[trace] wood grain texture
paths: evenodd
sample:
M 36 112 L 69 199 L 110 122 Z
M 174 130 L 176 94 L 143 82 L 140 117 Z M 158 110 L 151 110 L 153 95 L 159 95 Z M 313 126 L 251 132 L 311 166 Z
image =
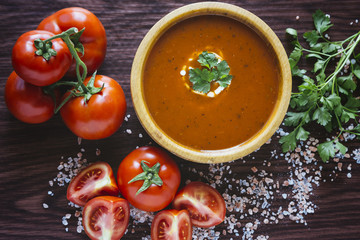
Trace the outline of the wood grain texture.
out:
M 85 149 L 85 157 L 91 162 L 102 160 L 106 161 L 116 170 L 121 160 L 137 146 L 147 145 L 152 140 L 145 132 L 136 117 L 131 100 L 130 89 L 130 74 L 132 61 L 138 46 L 149 29 L 164 15 L 178 7 L 194 2 L 184 0 L 126 1 L 106 0 L 47 1 L 1 0 L 0 5 L 0 142 L 1 149 L 0 158 L 0 239 L 88 239 L 86 235 L 76 233 L 76 219 L 69 219 L 69 233 L 65 232 L 61 219 L 66 213 L 74 211 L 68 206 L 64 187 L 52 188 L 54 197 L 48 195 L 49 185 L 48 181 L 54 178 L 58 172 L 57 167 L 62 157 L 76 156 L 81 147 Z M 4 89 L 6 81 L 12 71 L 11 60 L 11 49 L 16 40 L 22 33 L 34 29 L 44 17 L 62 8 L 71 6 L 80 6 L 88 9 L 98 16 L 106 29 L 108 40 L 108 48 L 105 62 L 98 72 L 118 80 L 123 88 L 127 99 L 129 121 L 124 123 L 120 130 L 108 139 L 93 141 L 85 141 L 79 146 L 76 138 L 64 125 L 59 115 L 41 125 L 30 125 L 19 122 L 8 112 L 4 100 Z M 335 162 L 324 166 L 322 176 L 326 181 L 315 187 L 311 199 L 318 207 L 314 214 L 306 216 L 308 226 L 285 219 L 278 224 L 267 225 L 261 224 L 255 235 L 269 235 L 271 239 L 360 239 L 360 169 L 353 159 L 346 159 L 343 164 L 352 163 L 351 178 L 346 177 L 347 170 L 333 173 Z M 333 39 L 339 40 L 360 30 L 360 24 L 349 25 L 360 17 L 359 0 L 346 0 L 342 1 L 310 0 L 297 1 L 289 0 L 233 0 L 228 2 L 249 10 L 265 21 L 274 31 L 280 39 L 289 53 L 292 47 L 286 42 L 285 31 L 287 27 L 296 28 L 300 34 L 313 28 L 311 15 L 317 8 L 329 14 L 335 27 L 329 32 Z M 271 172 L 280 180 L 288 177 L 288 164 L 283 158 L 271 159 L 271 151 L 280 152 L 280 146 L 274 136 L 272 143 L 263 146 L 260 150 L 246 158 L 246 164 L 239 160 L 229 164 L 232 170 L 230 177 L 245 179 L 247 175 L 252 173 L 251 167 L 263 168 L 263 159 L 270 159 L 272 165 L 266 168 L 266 172 Z M 181 166 L 183 177 L 183 184 L 186 179 L 199 180 L 199 176 L 191 173 L 188 169 L 193 167 L 207 174 L 209 166 L 185 161 L 175 158 Z M 137 226 L 134 234 L 127 234 L 123 239 L 140 239 L 151 231 L 146 222 Z M 313 128 L 313 136 L 322 139 L 327 136 L 324 131 Z M 359 141 L 345 143 L 352 149 L 360 147 Z M 241 239 L 235 235 L 227 234 L 219 239 Z M 274 206 L 283 204 L 284 200 L 279 197 L 274 202 Z M 95 153 L 97 148 L 101 149 L 101 155 L 97 157 Z M 49 204 L 49 209 L 43 209 L 42 202 Z M 131 129 L 133 133 L 128 135 L 125 129 Z M 220 231 L 227 226 L 221 224 Z M 139 132 L 143 134 L 143 138 L 138 137 Z

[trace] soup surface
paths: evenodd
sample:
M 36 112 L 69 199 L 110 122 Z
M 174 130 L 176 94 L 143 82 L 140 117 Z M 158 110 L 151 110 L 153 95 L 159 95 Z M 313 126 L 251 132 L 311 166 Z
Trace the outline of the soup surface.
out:
M 260 131 L 271 115 L 278 96 L 280 75 L 278 64 L 272 50 L 255 32 L 245 25 L 231 18 L 221 16 L 212 15 L 193 17 L 178 23 L 165 32 L 159 39 L 153 47 L 146 63 L 143 82 L 144 94 L 148 109 L 152 117 L 163 132 L 176 141 L 188 147 L 199 150 L 213 150 L 224 149 L 236 146 L 245 142 Z M 216 54 L 227 62 L 230 67 L 230 74 L 234 76 L 230 85 L 218 94 L 212 97 L 192 91 L 189 79 L 189 66 L 195 68 L 200 66 L 196 61 L 199 54 L 205 50 Z

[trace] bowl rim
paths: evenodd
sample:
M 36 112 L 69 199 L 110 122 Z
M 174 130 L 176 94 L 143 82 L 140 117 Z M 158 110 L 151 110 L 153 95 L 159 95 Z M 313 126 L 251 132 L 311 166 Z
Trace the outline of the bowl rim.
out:
M 286 52 L 280 40 L 270 27 L 258 17 L 252 13 L 240 7 L 231 4 L 218 2 L 200 2 L 183 6 L 174 10 L 163 17 L 150 29 L 141 42 L 135 55 L 132 66 L 130 83 L 132 100 L 137 117 L 145 130 L 155 142 L 177 156 L 186 160 L 201 163 L 216 163 L 227 162 L 241 158 L 255 151 L 268 141 L 278 128 L 283 120 L 287 111 L 291 95 L 292 81 L 290 66 Z M 232 18 L 248 26 L 267 42 L 271 47 L 278 61 L 281 80 L 279 86 L 278 98 L 273 110 L 266 124 L 260 131 L 245 142 L 230 148 L 218 150 L 196 150 L 177 142 L 171 138 L 157 126 L 150 113 L 146 105 L 143 89 L 143 72 L 147 59 L 154 45 L 164 32 L 177 23 L 183 20 L 200 15 L 218 15 Z

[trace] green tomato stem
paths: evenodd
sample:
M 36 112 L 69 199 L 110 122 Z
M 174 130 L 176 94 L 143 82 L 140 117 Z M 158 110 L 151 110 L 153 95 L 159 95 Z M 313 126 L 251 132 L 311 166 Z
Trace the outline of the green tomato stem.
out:
M 58 38 L 61 38 L 66 44 L 72 56 L 75 60 L 76 64 L 76 71 L 77 81 L 76 83 L 72 82 L 58 82 L 52 85 L 53 89 L 58 86 L 63 85 L 69 85 L 74 87 L 74 89 L 70 91 L 70 93 L 59 105 L 55 110 L 56 114 L 72 97 L 77 96 L 84 96 L 86 103 L 92 95 L 98 93 L 103 89 L 104 85 L 100 88 L 94 87 L 94 83 L 96 72 L 96 70 L 92 77 L 87 86 L 85 86 L 84 82 L 87 76 L 87 68 L 86 64 L 82 61 L 77 52 L 74 44 L 70 37 L 76 34 L 80 34 L 77 28 L 73 27 L 61 33 L 56 35 L 49 38 L 44 41 L 40 40 L 36 40 L 35 44 L 40 45 L 41 48 L 37 51 L 42 54 L 44 45 L 51 48 L 51 40 Z M 82 75 L 80 72 L 80 66 L 82 69 Z M 80 33 L 81 33 L 85 30 L 83 28 Z
M 76 63 L 76 73 L 78 82 L 78 86 L 76 87 L 80 87 L 82 91 L 86 94 L 86 93 L 90 92 L 88 88 L 83 83 L 87 75 L 87 68 L 85 64 L 81 59 L 78 54 L 73 43 L 70 38 L 70 36 L 79 32 L 77 28 L 73 27 L 65 31 L 49 38 L 44 41 L 45 43 L 50 42 L 54 39 L 59 38 L 61 38 L 66 44 L 73 58 L 75 59 Z M 80 75 L 80 67 L 81 67 L 83 71 L 82 75 Z
M 54 110 L 55 114 L 71 99 L 74 95 L 73 92 L 69 92 L 71 93 L 58 105 L 60 106 L 56 106 L 58 107 Z
M 146 190 L 153 184 L 158 185 L 156 186 L 160 186 L 164 185 L 162 180 L 158 174 L 161 166 L 159 162 L 155 164 L 150 168 L 147 164 L 146 166 L 147 161 L 141 160 L 141 165 L 143 172 L 142 172 L 129 181 L 128 184 L 132 183 L 133 182 L 143 180 L 143 184 L 140 189 L 136 192 L 136 196 L 137 195 Z

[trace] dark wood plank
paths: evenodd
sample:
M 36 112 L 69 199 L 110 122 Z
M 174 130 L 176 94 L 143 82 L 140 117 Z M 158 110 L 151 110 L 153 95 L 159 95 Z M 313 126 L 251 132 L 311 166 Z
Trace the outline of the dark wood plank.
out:
M 129 81 L 132 61 L 138 46 L 147 32 L 159 19 L 172 10 L 194 1 L 107 1 L 103 0 L 49 1 L 2 0 L 0 4 L 0 127 L 1 164 L 0 179 L 0 239 L 87 239 L 85 234 L 76 232 L 77 221 L 73 215 L 75 211 L 66 201 L 66 188 L 57 186 L 50 187 L 49 183 L 59 172 L 57 168 L 60 162 L 75 156 L 83 148 L 85 157 L 90 162 L 101 160 L 109 162 L 115 171 L 119 163 L 127 154 L 138 146 L 148 145 L 152 141 L 136 118 L 131 98 Z M 34 29 L 44 17 L 62 8 L 71 6 L 80 6 L 88 9 L 96 14 L 105 26 L 108 39 L 108 47 L 106 59 L 98 73 L 112 77 L 118 81 L 125 91 L 130 118 L 117 133 L 107 139 L 95 141 L 84 141 L 78 146 L 77 139 L 64 125 L 59 115 L 42 125 L 30 125 L 19 122 L 9 113 L 4 102 L 4 89 L 6 80 L 12 71 L 11 60 L 11 49 L 17 38 L 24 32 Z M 233 233 L 222 234 L 229 224 L 222 224 L 215 229 L 221 233 L 219 239 L 241 239 L 244 225 L 258 218 L 261 222 L 253 236 L 266 235 L 273 239 L 360 239 L 360 167 L 353 158 L 340 160 L 343 164 L 342 171 L 334 170 L 338 163 L 321 164 L 312 162 L 308 167 L 311 171 L 323 165 L 319 187 L 312 183 L 313 190 L 309 200 L 317 206 L 315 213 L 305 216 L 308 225 L 295 222 L 286 217 L 277 224 L 264 224 L 264 218 L 260 214 L 248 215 L 243 219 L 239 219 L 242 214 L 228 211 L 228 216 L 233 213 L 242 225 L 238 229 L 240 237 Z M 342 39 L 360 30 L 360 24 L 354 24 L 360 13 L 358 0 L 335 1 L 317 0 L 292 1 L 282 0 L 276 1 L 254 0 L 234 0 L 229 2 L 244 8 L 254 13 L 264 20 L 275 32 L 290 53 L 291 47 L 285 38 L 285 28 L 290 27 L 296 28 L 300 33 L 312 29 L 311 15 L 317 8 L 329 14 L 335 27 L 328 33 L 335 39 Z M 250 169 L 254 167 L 272 174 L 272 179 L 283 183 L 295 169 L 280 154 L 280 146 L 275 135 L 270 144 L 266 144 L 258 151 L 243 159 L 219 166 L 225 169 L 220 180 L 228 180 L 233 185 L 232 178 L 246 180 L 248 176 L 259 176 Z M 207 165 L 191 163 L 174 157 L 181 166 L 183 177 L 182 184 L 187 180 L 215 181 L 219 172 L 213 174 Z M 150 233 L 149 222 L 130 225 L 129 232 L 123 239 L 140 239 Z M 271 202 L 271 209 L 286 208 L 291 200 L 290 195 L 285 199 L 274 191 L 274 198 Z M 235 188 L 228 190 L 228 183 L 217 184 L 218 191 L 245 197 Z M 66 213 L 71 213 L 67 233 L 61 221 Z M 314 129 L 314 136 L 323 140 L 327 136 L 324 131 Z M 360 148 L 358 141 L 350 141 L 345 144 L 352 150 Z M 280 193 L 292 193 L 293 187 L 280 187 Z M 95 154 L 97 147 L 102 151 L 100 157 Z M 48 203 L 49 209 L 43 209 L 43 203 Z M 133 134 L 126 134 L 125 129 L 131 129 Z M 55 196 L 47 195 L 50 189 Z M 274 150 L 278 158 L 272 157 Z M 138 137 L 139 132 L 143 134 L 143 138 Z M 205 176 L 200 176 L 198 172 L 203 172 Z M 347 173 L 351 173 L 352 177 L 348 178 Z M 196 168 L 196 175 L 191 171 Z M 351 170 L 346 169 L 351 164 Z M 136 229 L 133 234 L 130 229 Z

